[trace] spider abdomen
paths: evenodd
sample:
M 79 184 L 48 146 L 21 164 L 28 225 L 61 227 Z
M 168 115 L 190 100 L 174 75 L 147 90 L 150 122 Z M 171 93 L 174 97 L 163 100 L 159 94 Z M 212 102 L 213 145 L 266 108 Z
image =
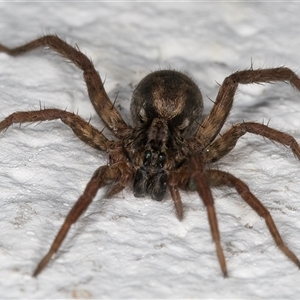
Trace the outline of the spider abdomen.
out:
M 140 81 L 133 93 L 131 104 L 131 112 L 133 121 L 135 126 L 139 124 L 149 122 L 155 118 L 163 119 L 167 121 L 169 126 L 171 126 L 179 130 L 185 138 L 191 137 L 198 129 L 203 110 L 203 102 L 201 93 L 198 87 L 192 79 L 186 75 L 180 72 L 172 70 L 160 70 L 151 73 Z

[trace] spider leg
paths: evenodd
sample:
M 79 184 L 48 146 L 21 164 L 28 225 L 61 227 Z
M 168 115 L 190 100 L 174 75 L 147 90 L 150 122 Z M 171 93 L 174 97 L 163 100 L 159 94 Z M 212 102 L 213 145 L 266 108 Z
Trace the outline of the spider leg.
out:
M 36 111 L 16 112 L 10 115 L 0 122 L 0 131 L 6 130 L 10 126 L 14 123 L 18 123 L 20 124 L 28 122 L 38 122 L 54 120 L 59 119 L 64 123 L 69 126 L 78 137 L 87 144 L 97 149 L 106 151 L 109 150 L 114 142 L 109 141 L 102 133 L 90 124 L 77 115 L 69 112 L 58 109 L 41 109 L 43 110 Z
M 183 219 L 183 210 L 182 203 L 179 191 L 179 189 L 185 190 L 188 188 L 188 184 L 190 180 L 190 172 L 187 167 L 183 167 L 178 170 L 172 171 L 171 171 L 168 177 L 168 181 L 167 183 L 175 207 L 177 216 L 180 221 Z
M 227 270 L 225 257 L 221 245 L 217 219 L 214 205 L 214 201 L 209 184 L 207 177 L 203 168 L 203 164 L 201 160 L 198 155 L 194 155 L 196 156 L 191 156 L 190 161 L 191 174 L 191 178 L 195 184 L 198 193 L 202 199 L 207 209 L 208 217 L 212 236 L 216 246 L 216 250 L 218 258 L 221 268 L 224 277 L 227 277 Z
M 79 198 L 71 210 L 68 214 L 62 226 L 52 244 L 47 254 L 43 258 L 38 265 L 33 274 L 33 276 L 37 276 L 44 268 L 48 263 L 52 256 L 57 252 L 59 248 L 66 236 L 72 224 L 76 222 L 77 220 L 88 207 L 96 195 L 98 190 L 102 187 L 106 185 L 110 182 L 115 180 L 121 178 L 123 170 L 122 166 L 117 164 L 113 166 L 103 166 L 97 169 L 88 183 L 83 193 Z
M 174 184 L 170 184 L 168 183 L 169 188 L 171 195 L 171 196 L 173 200 L 176 211 L 177 216 L 180 221 L 183 219 L 183 208 L 181 199 L 180 194 L 178 190 L 178 186 Z
M 291 259 L 300 269 L 300 261 L 292 251 L 285 245 L 277 228 L 268 210 L 264 206 L 250 191 L 247 185 L 241 180 L 229 173 L 217 170 L 206 170 L 205 174 L 209 181 L 211 185 L 216 186 L 224 185 L 235 188 L 238 193 L 245 202 L 260 216 L 264 219 L 269 230 L 274 240 L 277 245 L 289 259 Z
M 171 195 L 176 211 L 177 216 L 180 221 L 183 219 L 183 207 L 180 194 L 178 188 L 185 190 L 187 187 L 188 183 L 190 179 L 190 173 L 188 169 L 184 167 L 180 169 L 179 170 L 173 171 L 169 174 L 168 179 L 167 185 L 168 185 Z
M 207 151 L 203 154 L 205 163 L 215 162 L 228 153 L 234 148 L 239 138 L 246 133 L 251 133 L 262 136 L 271 140 L 279 143 L 289 147 L 297 158 L 300 159 L 300 146 L 297 142 L 292 136 L 288 134 L 274 129 L 262 124 L 251 122 L 246 122 L 244 123 L 240 123 L 233 126 L 228 130 L 220 137 L 213 142 L 207 149 Z
M 57 36 L 55 35 L 47 35 L 36 39 L 24 45 L 14 48 L 8 48 L 5 46 L 0 44 L 0 51 L 8 54 L 12 56 L 17 56 L 35 49 L 39 47 L 48 47 L 74 63 L 77 67 L 83 71 L 83 75 L 87 86 L 89 97 L 97 113 L 104 122 L 113 132 L 119 138 L 124 136 L 124 131 L 128 131 L 130 128 L 124 121 L 108 97 L 99 74 L 95 69 L 92 61 L 77 48 L 71 46 Z
M 276 82 L 280 81 L 284 82 L 288 81 L 300 91 L 300 78 L 290 69 L 283 67 L 277 68 L 253 70 L 252 69 L 236 72 L 227 77 L 222 84 L 220 88 L 214 105 L 211 111 L 200 126 L 196 135 L 199 142 L 203 145 L 208 145 L 212 142 L 223 126 L 228 116 L 232 106 L 235 93 L 239 84 L 265 83 Z

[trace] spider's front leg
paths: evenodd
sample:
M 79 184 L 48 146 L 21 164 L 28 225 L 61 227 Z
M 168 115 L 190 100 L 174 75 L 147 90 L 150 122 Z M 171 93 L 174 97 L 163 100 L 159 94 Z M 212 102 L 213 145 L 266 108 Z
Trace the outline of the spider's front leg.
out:
M 300 268 L 300 262 L 296 255 L 285 245 L 269 211 L 264 206 L 251 192 L 246 184 L 241 180 L 229 173 L 218 170 L 210 170 L 205 170 L 205 175 L 212 186 L 220 186 L 224 185 L 226 186 L 235 188 L 238 193 L 245 202 L 260 216 L 264 219 L 273 238 L 275 242 L 282 252 L 290 259 Z
M 36 269 L 33 274 L 33 276 L 37 276 L 44 268 L 52 257 L 57 251 L 65 238 L 71 227 L 88 207 L 96 195 L 98 190 L 102 187 L 108 184 L 113 181 L 117 181 L 116 182 L 108 193 L 108 196 L 112 196 L 120 191 L 120 186 L 125 187 L 131 179 L 130 172 L 130 171 L 124 162 L 110 166 L 103 166 L 96 170 L 91 179 L 87 185 L 81 197 L 77 201 L 71 210 L 68 214 L 62 226 L 52 244 L 47 254 L 43 258 L 38 265 Z
M 109 99 L 103 85 L 102 81 L 98 72 L 96 71 L 92 62 L 88 57 L 81 52 L 78 47 L 73 47 L 55 35 L 47 35 L 36 39 L 24 45 L 14 48 L 9 48 L 1 44 L 0 45 L 0 51 L 8 54 L 12 56 L 17 56 L 33 50 L 39 47 L 48 47 L 60 54 L 65 58 L 67 58 L 83 71 L 83 75 L 87 86 L 88 92 L 91 102 L 97 113 L 104 122 L 114 133 L 120 139 L 124 134 L 125 130 L 127 132 L 131 129 L 124 121 L 119 113 Z
M 232 74 L 225 79 L 220 88 L 214 105 L 211 111 L 200 126 L 196 136 L 201 145 L 209 145 L 215 138 L 223 126 L 228 116 L 232 106 L 235 93 L 239 84 L 265 83 L 276 82 L 284 82 L 288 81 L 300 91 L 300 79 L 293 71 L 288 68 L 282 67 L 277 68 L 265 69 L 239 71 Z
M 107 193 L 107 197 L 113 196 L 124 188 L 131 179 L 131 172 L 125 162 L 123 162 L 118 151 L 120 147 L 119 142 L 110 141 L 100 132 L 90 124 L 82 119 L 82 118 L 72 113 L 57 109 L 43 109 L 38 111 L 18 112 L 11 114 L 0 123 L 0 131 L 6 130 L 10 126 L 15 123 L 38 122 L 60 119 L 64 123 L 69 126 L 78 137 L 87 144 L 99 150 L 103 150 L 110 153 L 116 153 L 115 161 L 119 160 L 111 166 L 104 166 L 99 168 L 94 174 L 90 181 L 87 185 L 83 194 L 74 205 L 57 235 L 49 251 L 39 264 L 34 272 L 34 276 L 37 276 L 47 264 L 53 255 L 59 248 L 66 236 L 72 224 L 76 222 L 79 217 L 88 207 L 97 193 L 98 189 L 114 181 L 115 182 Z
M 202 160 L 198 155 L 194 155 L 190 157 L 191 178 L 195 185 L 196 185 L 196 189 L 198 193 L 206 207 L 212 236 L 216 246 L 216 250 L 218 258 L 224 277 L 227 277 L 227 271 L 226 262 L 222 247 L 221 245 L 220 236 L 218 225 L 217 218 L 214 205 L 214 201 L 209 183 L 206 176 Z

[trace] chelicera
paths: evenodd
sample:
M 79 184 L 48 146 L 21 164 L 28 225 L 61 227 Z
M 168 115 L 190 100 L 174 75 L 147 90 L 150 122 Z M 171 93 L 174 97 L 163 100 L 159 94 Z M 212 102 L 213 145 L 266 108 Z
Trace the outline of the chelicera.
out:
M 285 245 L 269 212 L 242 180 L 229 173 L 209 167 L 211 163 L 219 160 L 234 148 L 239 138 L 246 133 L 255 134 L 290 147 L 295 156 L 300 160 L 300 146 L 292 136 L 264 125 L 252 122 L 244 122 L 236 124 L 219 136 L 221 130 L 231 110 L 235 93 L 239 84 L 266 83 L 280 81 L 288 81 L 300 91 L 300 79 L 294 72 L 285 67 L 266 69 L 250 69 L 236 72 L 228 76 L 221 85 L 213 107 L 207 117 L 202 121 L 203 102 L 200 90 L 193 80 L 183 73 L 172 70 L 162 70 L 151 73 L 138 84 L 132 96 L 131 109 L 133 127 L 126 123 L 107 95 L 101 79 L 92 62 L 77 47 L 73 47 L 54 35 L 46 35 L 21 46 L 12 49 L 0 44 L 0 50 L 14 57 L 40 47 L 48 47 L 72 62 L 83 72 L 90 100 L 95 110 L 104 123 L 118 140 L 110 140 L 100 131 L 76 114 L 58 109 L 42 109 L 34 111 L 15 112 L 0 122 L 0 131 L 5 130 L 14 123 L 39 122 L 59 119 L 73 130 L 76 136 L 91 147 L 108 153 L 110 158 L 109 163 L 98 168 L 92 176 L 85 189 L 67 216 L 48 252 L 39 263 L 33 275 L 38 276 L 61 245 L 71 226 L 87 208 L 100 188 L 108 186 L 106 197 L 112 197 L 131 184 L 134 195 L 138 197 L 149 195 L 155 200 L 160 201 L 171 196 L 179 219 L 183 219 L 183 209 L 179 190 L 196 189 L 206 207 L 212 235 L 223 276 L 227 276 L 227 267 L 221 244 L 211 187 L 226 186 L 234 188 L 243 200 L 264 219 L 275 242 L 287 257 L 300 267 L 300 261 L 292 251 Z

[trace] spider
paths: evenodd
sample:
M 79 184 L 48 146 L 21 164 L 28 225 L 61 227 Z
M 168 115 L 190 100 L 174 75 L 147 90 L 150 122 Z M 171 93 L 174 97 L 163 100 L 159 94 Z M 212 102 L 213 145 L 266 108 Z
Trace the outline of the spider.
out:
M 183 209 L 179 189 L 187 190 L 192 189 L 196 190 L 206 207 L 212 235 L 220 267 L 224 277 L 228 275 L 225 258 L 222 248 L 211 187 L 224 186 L 233 187 L 240 196 L 257 214 L 263 218 L 275 242 L 282 252 L 300 268 L 300 261 L 296 256 L 284 243 L 270 213 L 243 181 L 231 174 L 223 171 L 209 168 L 210 163 L 218 161 L 232 150 L 240 137 L 247 133 L 255 134 L 290 147 L 295 156 L 300 160 L 300 146 L 292 136 L 259 123 L 245 122 L 235 124 L 222 135 L 219 134 L 231 110 L 235 93 L 239 84 L 266 83 L 281 81 L 288 81 L 300 91 L 300 78 L 291 70 L 285 67 L 265 69 L 251 69 L 238 71 L 225 78 L 220 88 L 212 109 L 201 123 L 203 107 L 201 92 L 193 80 L 183 73 L 173 70 L 160 70 L 151 73 L 140 81 L 133 93 L 130 109 L 134 126 L 126 124 L 105 91 L 102 81 L 91 60 L 76 47 L 71 46 L 56 35 L 45 35 L 21 46 L 12 49 L 0 44 L 0 52 L 4 52 L 12 56 L 16 56 L 40 47 L 48 47 L 72 62 L 82 71 L 90 100 L 95 110 L 104 123 L 118 140 L 110 140 L 100 131 L 76 114 L 60 109 L 42 109 L 34 111 L 13 112 L 0 123 L 0 131 L 4 131 L 14 123 L 39 122 L 59 119 L 73 130 L 76 136 L 91 147 L 109 154 L 109 163 L 98 168 L 93 174 L 84 191 L 70 211 L 47 253 L 42 259 L 32 275 L 37 276 L 45 267 L 61 245 L 73 223 L 78 219 L 91 203 L 100 188 L 109 186 L 105 197 L 112 197 L 131 184 L 134 196 L 139 197 L 150 195 L 154 200 L 162 201 L 169 190 L 179 220 L 183 219 Z

